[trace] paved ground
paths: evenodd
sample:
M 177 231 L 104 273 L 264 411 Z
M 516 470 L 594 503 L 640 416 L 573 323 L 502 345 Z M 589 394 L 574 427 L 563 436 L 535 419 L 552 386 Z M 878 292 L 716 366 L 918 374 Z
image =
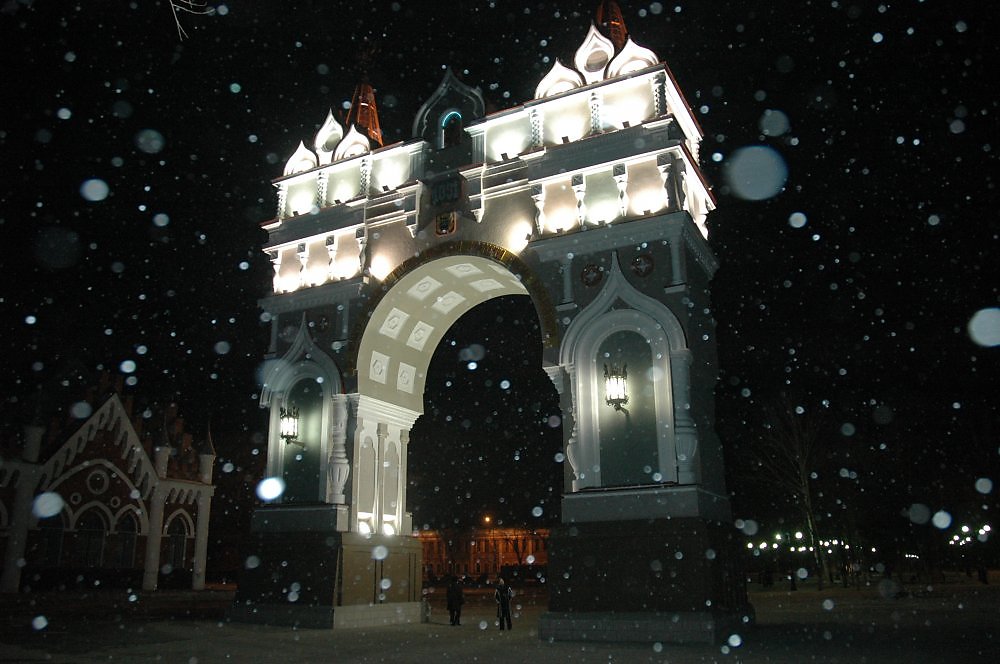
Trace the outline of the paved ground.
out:
M 537 637 L 537 621 L 547 599 L 539 592 L 518 595 L 514 631 L 500 633 L 495 626 L 492 599 L 469 593 L 461 627 L 449 627 L 440 592 L 432 597 L 432 620 L 426 624 L 350 630 L 301 630 L 228 623 L 221 617 L 232 596 L 228 591 L 168 592 L 134 598 L 114 592 L 68 595 L 7 596 L 0 598 L 0 662 L 159 662 L 189 664 L 224 662 L 421 662 L 587 663 L 696 662 L 993 662 L 1000 660 L 1000 586 L 955 582 L 933 587 L 913 587 L 904 597 L 884 597 L 876 588 L 751 591 L 759 623 L 731 637 L 732 645 L 707 645 L 547 643 Z

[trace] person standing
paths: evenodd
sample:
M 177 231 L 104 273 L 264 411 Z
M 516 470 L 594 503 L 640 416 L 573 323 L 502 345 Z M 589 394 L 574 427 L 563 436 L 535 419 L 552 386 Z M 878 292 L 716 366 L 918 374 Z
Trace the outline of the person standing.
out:
M 503 632 L 505 624 L 508 630 L 512 629 L 511 614 L 511 608 L 510 603 L 513 596 L 513 590 L 507 585 L 502 577 L 498 577 L 495 593 L 495 599 L 497 603 L 497 613 L 499 621 L 499 628 Z
M 447 589 L 447 608 L 449 612 L 451 625 L 456 626 L 460 625 L 461 612 L 464 601 L 464 596 L 461 584 L 457 576 L 452 577 Z

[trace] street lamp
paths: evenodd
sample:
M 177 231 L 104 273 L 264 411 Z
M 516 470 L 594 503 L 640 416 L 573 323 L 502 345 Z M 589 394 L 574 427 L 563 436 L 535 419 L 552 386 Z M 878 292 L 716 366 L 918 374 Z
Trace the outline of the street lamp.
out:
M 489 529 L 488 533 L 487 548 L 490 551 L 488 564 L 490 568 L 490 573 L 498 571 L 496 560 L 496 555 L 497 551 L 495 542 L 493 540 L 493 521 L 491 515 L 487 515 L 482 518 L 484 523 Z
M 297 407 L 286 408 L 282 407 L 279 414 L 280 428 L 280 437 L 286 444 L 295 444 L 305 449 L 305 444 L 297 439 L 298 434 L 299 412 Z
M 605 380 L 605 396 L 606 404 L 613 407 L 617 411 L 623 411 L 629 400 L 627 389 L 627 365 L 623 364 L 620 368 L 613 364 L 609 367 L 606 363 L 604 366 Z

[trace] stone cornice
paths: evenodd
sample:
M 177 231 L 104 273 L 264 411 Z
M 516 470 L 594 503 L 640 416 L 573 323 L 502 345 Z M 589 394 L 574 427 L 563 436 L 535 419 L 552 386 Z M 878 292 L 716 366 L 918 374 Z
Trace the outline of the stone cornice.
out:
M 531 242 L 525 251 L 533 251 L 542 262 L 561 260 L 569 253 L 580 254 L 600 252 L 610 249 L 637 245 L 643 242 L 660 239 L 672 242 L 682 239 L 710 278 L 718 268 L 718 263 L 706 241 L 702 237 L 686 212 L 674 212 L 668 214 L 618 222 L 608 225 L 546 237 Z
M 290 293 L 275 294 L 258 300 L 258 306 L 265 311 L 272 314 L 278 314 L 304 310 L 314 307 L 340 302 L 346 302 L 359 296 L 363 288 L 363 277 L 358 276 L 351 279 L 329 283 L 300 290 Z

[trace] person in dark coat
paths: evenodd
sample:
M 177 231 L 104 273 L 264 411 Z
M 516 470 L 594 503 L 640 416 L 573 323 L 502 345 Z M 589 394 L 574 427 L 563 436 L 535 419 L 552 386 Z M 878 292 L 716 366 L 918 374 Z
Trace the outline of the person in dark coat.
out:
M 499 627 L 502 632 L 506 623 L 507 630 L 512 629 L 511 614 L 511 608 L 510 603 L 513 596 L 513 591 L 505 582 L 503 578 L 499 576 L 495 592 L 495 599 L 497 603 L 497 614 L 499 621 Z
M 450 625 L 455 626 L 460 625 L 461 612 L 464 601 L 464 597 L 462 587 L 458 577 L 453 576 L 447 588 L 447 607 L 450 617 Z

